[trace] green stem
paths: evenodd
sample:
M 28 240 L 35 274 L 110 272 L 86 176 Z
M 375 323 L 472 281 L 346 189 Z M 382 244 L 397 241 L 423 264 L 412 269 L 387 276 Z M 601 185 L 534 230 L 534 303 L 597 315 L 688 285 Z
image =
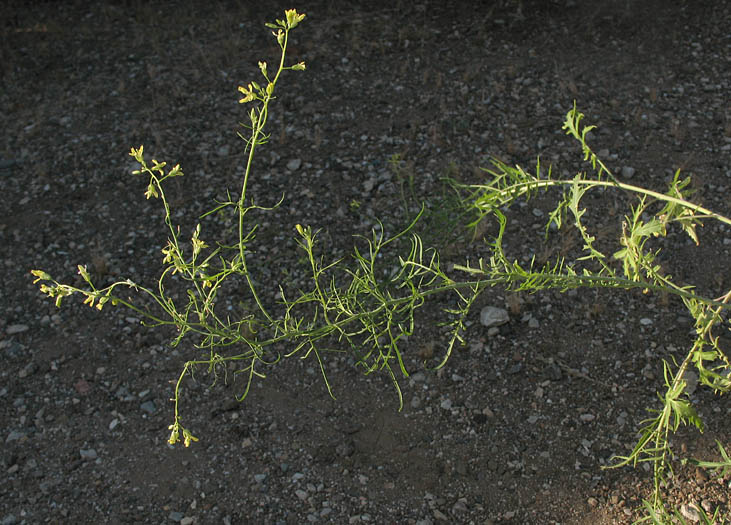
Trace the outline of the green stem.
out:
M 697 213 L 703 214 L 702 218 L 713 218 L 731 226 L 731 219 L 683 199 L 660 193 L 644 188 L 626 183 L 609 181 L 585 180 L 580 179 L 576 180 L 569 180 L 561 179 L 559 180 L 535 180 L 511 185 L 510 187 L 502 190 L 497 190 L 502 194 L 513 194 L 520 195 L 524 194 L 528 191 L 538 188 L 546 188 L 556 186 L 570 186 L 576 184 L 591 187 L 597 186 L 610 187 L 616 187 L 639 194 L 650 196 L 662 201 L 671 202 L 692 210 Z M 490 189 L 490 186 L 478 185 L 470 185 L 465 187 L 477 189 Z

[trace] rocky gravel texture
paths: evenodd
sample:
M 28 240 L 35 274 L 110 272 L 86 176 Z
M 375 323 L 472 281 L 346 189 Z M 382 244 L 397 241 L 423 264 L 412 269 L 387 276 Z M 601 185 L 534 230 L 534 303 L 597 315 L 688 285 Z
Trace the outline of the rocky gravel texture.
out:
M 170 182 L 169 193 L 181 231 L 190 231 L 201 213 L 240 185 L 245 151 L 236 134 L 247 115 L 235 88 L 258 77 L 257 60 L 275 61 L 278 48 L 264 25 L 293 6 L 308 17 L 293 34 L 291 61 L 305 60 L 308 71 L 284 75 L 270 121 L 271 140 L 257 159 L 250 191 L 261 205 L 283 204 L 262 220 L 252 271 L 272 302 L 279 284 L 296 291 L 307 269 L 295 245 L 295 223 L 319 227 L 328 258 L 343 255 L 380 220 L 389 229 L 403 225 L 421 198 L 440 203 L 443 176 L 476 183 L 492 157 L 530 167 L 538 156 L 566 176 L 584 167 L 579 150 L 559 128 L 573 101 L 597 128 L 590 141 L 620 179 L 661 191 L 677 168 L 692 176 L 698 203 L 731 215 L 731 5 L 722 1 L 581 1 L 394 2 L 307 2 L 296 6 L 274 2 L 9 2 L 2 18 L 0 109 L 4 121 L 0 154 L 0 240 L 4 270 L 0 274 L 0 413 L 3 442 L 0 523 L 324 523 L 625 524 L 641 517 L 641 501 L 652 493 L 649 465 L 604 471 L 612 456 L 630 452 L 647 408 L 659 408 L 663 359 L 681 359 L 692 340 L 692 324 L 679 301 L 649 294 L 586 290 L 519 295 L 489 289 L 474 310 L 466 343 L 438 373 L 421 366 L 443 350 L 440 303 L 426 305 L 404 351 L 411 376 L 403 381 L 404 411 L 387 377 L 360 374 L 347 354 L 330 358 L 327 368 L 337 400 L 330 399 L 314 360 L 285 359 L 239 403 L 241 380 L 215 382 L 202 370 L 185 387 L 181 406 L 187 426 L 201 439 L 189 448 L 167 446 L 172 387 L 185 361 L 197 355 L 191 343 L 169 347 L 170 332 L 146 329 L 132 313 L 108 308 L 100 313 L 72 300 L 58 309 L 33 286 L 29 269 L 42 268 L 63 281 L 77 282 L 76 264 L 86 264 L 100 284 L 126 278 L 153 285 L 166 238 L 159 202 L 144 199 L 146 181 L 134 176 L 130 148 L 144 144 L 147 157 L 181 164 L 186 176 Z M 678 460 L 664 495 L 692 523 L 700 506 L 730 518 L 731 477 L 680 463 L 681 458 L 720 459 L 714 439 L 731 448 L 731 404 L 699 385 L 691 397 L 707 425 L 704 434 L 682 427 L 672 440 Z M 663 240 L 661 261 L 676 278 L 715 298 L 731 286 L 731 229 L 708 222 L 696 247 L 679 232 Z M 552 199 L 540 197 L 511 215 L 506 237 L 510 254 L 521 260 L 579 253 L 581 240 L 570 235 L 546 245 L 542 230 Z M 587 219 L 607 246 L 615 239 L 628 202 L 607 194 L 588 201 Z M 458 264 L 486 253 L 485 243 L 462 239 L 445 246 L 442 259 Z M 244 299 L 229 297 L 232 313 L 246 312 Z M 224 232 L 230 225 L 212 221 L 211 229 Z

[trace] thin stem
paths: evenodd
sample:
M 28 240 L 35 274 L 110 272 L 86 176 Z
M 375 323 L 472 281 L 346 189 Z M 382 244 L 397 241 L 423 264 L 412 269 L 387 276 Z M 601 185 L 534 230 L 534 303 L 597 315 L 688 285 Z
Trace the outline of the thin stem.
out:
M 503 194 L 512 194 L 521 195 L 530 190 L 538 188 L 544 188 L 556 186 L 570 186 L 576 184 L 582 186 L 592 187 L 596 186 L 609 187 L 617 187 L 637 194 L 650 196 L 662 201 L 671 202 L 692 210 L 695 212 L 704 214 L 701 218 L 713 218 L 731 226 L 731 219 L 703 207 L 682 199 L 650 190 L 642 187 L 620 182 L 577 179 L 559 179 L 543 180 L 537 179 L 530 181 L 513 184 L 507 188 L 498 191 Z M 493 189 L 489 186 L 479 185 L 468 185 L 467 188 L 482 189 Z

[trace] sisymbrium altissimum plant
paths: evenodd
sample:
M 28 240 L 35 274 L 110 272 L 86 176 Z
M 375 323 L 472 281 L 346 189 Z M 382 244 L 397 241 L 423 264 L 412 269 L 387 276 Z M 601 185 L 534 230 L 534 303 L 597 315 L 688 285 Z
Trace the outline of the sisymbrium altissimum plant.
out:
M 680 299 L 694 319 L 696 335 L 680 364 L 664 362 L 664 394 L 659 396 L 663 406 L 644 422 L 639 443 L 627 457 L 617 457 L 614 467 L 648 461 L 654 465 L 655 492 L 652 502 L 646 502 L 647 518 L 659 523 L 670 520 L 661 500 L 661 483 L 669 471 L 672 455 L 668 435 L 685 423 L 703 430 L 703 424 L 686 392 L 686 370 L 696 367 L 702 383 L 720 395 L 731 390 L 729 358 L 719 344 L 718 330 L 731 329 L 726 319 L 731 290 L 714 298 L 697 295 L 692 286 L 676 283 L 658 262 L 659 249 L 652 249 L 652 240 L 679 226 L 697 245 L 696 227 L 710 219 L 731 225 L 731 220 L 690 201 L 689 180 L 677 172 L 664 193 L 618 181 L 587 143 L 587 134 L 594 126 L 582 126 L 583 115 L 574 107 L 568 112 L 562 129 L 577 141 L 591 170 L 567 179 L 556 178 L 538 162 L 534 173 L 494 160 L 492 168 L 484 170 L 488 182 L 470 186 L 450 181 L 459 205 L 456 217 L 443 220 L 468 222 L 473 229 L 485 221 L 495 221 L 499 232 L 488 241 L 489 257 L 443 269 L 438 248 L 428 245 L 417 232 L 426 212 L 426 206 L 391 236 L 383 223 L 359 240 L 349 257 L 327 261 L 319 246 L 319 231 L 299 224 L 290 225 L 309 272 L 309 288 L 291 293 L 280 284 L 277 305 L 263 301 L 250 264 L 258 228 L 254 212 L 269 213 L 273 208 L 259 207 L 247 192 L 256 153 L 269 139 L 266 128 L 270 107 L 283 72 L 306 70 L 304 62 L 285 65 L 290 34 L 306 17 L 291 8 L 283 19 L 267 24 L 280 49 L 279 62 L 272 68 L 265 62 L 257 63 L 263 80 L 239 87 L 241 104 L 250 104 L 246 134 L 241 134 L 248 155 L 240 189 L 199 217 L 231 213 L 235 227 L 235 240 L 204 240 L 202 222 L 198 222 L 187 242 L 174 222 L 165 190 L 166 180 L 184 175 L 181 166 L 145 159 L 143 145 L 129 152 L 141 167 L 132 173 L 148 177 L 145 197 L 161 201 L 168 240 L 162 251 L 162 271 L 153 287 L 127 280 L 97 288 L 85 265 L 77 268 L 85 285 L 81 287 L 61 283 L 42 270 L 31 270 L 42 291 L 60 305 L 65 298 L 79 293 L 84 303 L 101 310 L 108 304 L 132 309 L 149 327 L 175 327 L 172 347 L 190 340 L 196 349 L 196 358 L 185 362 L 173 386 L 173 415 L 168 442 L 171 446 L 182 440 L 186 447 L 199 439 L 185 426 L 179 409 L 182 381 L 201 366 L 216 377 L 234 363 L 246 382 L 239 399 L 245 399 L 254 378 L 265 378 L 264 369 L 292 356 L 315 359 L 330 394 L 325 355 L 330 352 L 348 352 L 365 374 L 381 371 L 390 376 L 402 407 L 399 378 L 410 376 L 404 361 L 408 337 L 415 332 L 415 313 L 433 296 L 453 295 L 452 306 L 443 310 L 443 323 L 449 330 L 437 368 L 444 366 L 454 350 L 464 344 L 471 307 L 485 289 L 496 286 L 533 293 L 545 289 L 610 288 L 672 294 Z M 561 226 L 575 227 L 584 243 L 580 255 L 570 260 L 560 257 L 547 263 L 522 265 L 508 258 L 502 246 L 511 205 L 556 188 L 563 192 L 545 227 L 546 237 Z M 620 236 L 614 253 L 601 252 L 586 220 L 583 199 L 590 191 L 617 191 L 637 198 L 623 219 Z M 243 281 L 251 310 L 234 319 L 217 308 L 232 291 L 231 284 Z M 719 441 L 723 462 L 698 464 L 719 469 L 731 469 L 728 456 Z M 122 294 L 125 288 L 139 293 L 139 302 Z M 401 199 L 408 214 L 407 194 L 402 185 Z M 391 161 L 393 170 L 400 170 L 399 157 Z

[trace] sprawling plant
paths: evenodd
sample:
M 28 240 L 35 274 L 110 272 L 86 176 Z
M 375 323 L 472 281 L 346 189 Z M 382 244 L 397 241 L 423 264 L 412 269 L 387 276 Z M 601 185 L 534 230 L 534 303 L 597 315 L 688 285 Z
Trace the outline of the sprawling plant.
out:
M 444 323 L 450 330 L 438 368 L 444 366 L 454 349 L 465 341 L 466 319 L 477 297 L 488 287 L 499 286 L 518 291 L 604 287 L 678 295 L 695 321 L 696 336 L 681 363 L 664 363 L 665 394 L 659 396 L 663 406 L 644 422 L 639 443 L 628 456 L 616 458 L 615 467 L 649 460 L 654 465 L 655 498 L 647 503 L 649 519 L 664 520 L 660 484 L 671 465 L 672 451 L 667 437 L 683 423 L 704 427 L 686 392 L 686 370 L 695 366 L 702 383 L 720 394 L 731 390 L 729 358 L 719 345 L 718 330 L 729 327 L 723 317 L 729 308 L 730 291 L 715 298 L 698 295 L 691 286 L 676 283 L 657 261 L 659 249 L 651 249 L 651 238 L 665 236 L 672 225 L 680 226 L 697 244 L 696 227 L 706 219 L 731 224 L 731 220 L 689 201 L 689 180 L 676 173 L 666 192 L 660 193 L 618 181 L 587 144 L 587 134 L 594 126 L 583 126 L 575 105 L 567 114 L 563 129 L 578 142 L 592 170 L 567 179 L 556 178 L 538 163 L 534 173 L 496 161 L 486 173 L 490 182 L 474 185 L 451 183 L 461 201 L 460 217 L 472 217 L 472 228 L 494 219 L 498 232 L 488 243 L 489 257 L 455 266 L 448 272 L 441 266 L 438 248 L 428 247 L 416 232 L 426 207 L 390 236 L 382 223 L 359 241 L 348 258 L 325 260 L 318 247 L 318 232 L 307 226 L 292 225 L 298 247 L 307 261 L 310 288 L 293 292 L 280 285 L 277 304 L 264 301 L 249 265 L 258 227 L 252 216 L 273 210 L 256 205 L 247 192 L 255 152 L 268 141 L 265 128 L 278 81 L 284 71 L 304 71 L 305 63 L 285 65 L 289 35 L 306 16 L 289 9 L 283 19 L 269 25 L 281 51 L 279 63 L 272 73 L 265 62 L 258 62 L 264 81 L 239 88 L 242 103 L 252 103 L 244 138 L 248 155 L 241 188 L 200 217 L 230 214 L 236 227 L 233 241 L 205 242 L 200 222 L 186 242 L 172 217 L 164 186 L 168 178 L 184 175 L 178 164 L 168 170 L 165 162 L 146 162 L 142 145 L 129 153 L 141 166 L 134 174 L 149 177 L 145 197 L 159 199 L 165 211 L 164 220 L 169 236 L 163 253 L 162 272 L 152 288 L 126 279 L 98 288 L 84 265 L 77 268 L 86 286 L 65 285 L 41 270 L 31 270 L 42 290 L 60 306 L 63 298 L 79 293 L 87 304 L 100 310 L 108 304 L 130 308 L 150 327 L 174 326 L 177 331 L 171 345 L 190 339 L 199 351 L 198 358 L 185 362 L 174 386 L 174 416 L 168 441 L 172 445 L 182 439 L 186 447 L 198 440 L 183 424 L 179 410 L 180 390 L 184 378 L 202 365 L 215 374 L 234 363 L 247 382 L 239 398 L 245 398 L 255 377 L 264 378 L 262 370 L 285 357 L 315 358 L 330 392 L 324 356 L 329 351 L 348 352 L 365 372 L 385 371 L 390 377 L 403 404 L 398 379 L 409 375 L 403 357 L 406 338 L 414 332 L 415 313 L 432 296 L 452 295 L 451 307 L 444 310 Z M 576 228 L 583 242 L 582 253 L 570 261 L 560 257 L 548 263 L 522 265 L 508 258 L 502 246 L 510 208 L 516 202 L 556 188 L 564 191 L 546 225 L 546 235 L 565 225 Z M 590 191 L 619 191 L 638 198 L 623 220 L 618 249 L 612 254 L 601 252 L 584 219 L 583 197 Z M 227 294 L 241 295 L 241 286 L 230 285 L 243 283 L 252 308 L 247 314 L 234 318 L 219 306 Z M 731 464 L 719 442 L 724 461 L 703 466 L 729 469 Z M 141 297 L 138 303 L 122 295 L 119 289 L 134 289 Z

